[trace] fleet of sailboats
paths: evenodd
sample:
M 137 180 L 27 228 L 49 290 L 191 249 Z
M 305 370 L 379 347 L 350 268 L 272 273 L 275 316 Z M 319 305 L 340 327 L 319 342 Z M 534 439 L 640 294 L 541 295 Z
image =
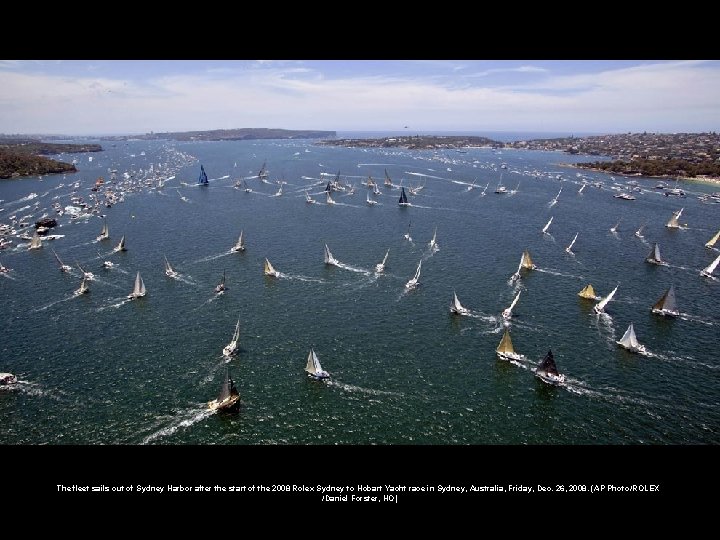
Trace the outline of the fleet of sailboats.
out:
M 375 267 L 375 272 L 378 273 L 383 273 L 385 269 L 385 265 L 389 254 L 389 249 L 388 249 L 381 263 L 378 263 Z
M 652 313 L 664 316 L 669 316 L 676 317 L 680 315 L 677 306 L 674 288 L 672 284 L 670 287 L 663 295 L 653 306 L 651 309 Z
M 309 352 L 305 369 L 309 377 L 318 380 L 326 379 L 330 377 L 329 373 L 323 369 L 317 356 L 313 348 L 311 348 L 310 352 Z
M 616 342 L 620 346 L 632 352 L 644 354 L 646 353 L 645 347 L 639 343 L 636 337 L 632 323 L 631 322 L 628 328 L 620 340 Z
M 557 385 L 563 383 L 565 379 L 565 375 L 559 373 L 551 350 L 548 350 L 548 352 L 536 369 L 535 375 L 543 381 L 552 385 Z
M 137 273 L 133 291 L 126 297 L 130 300 L 132 300 L 146 296 L 146 290 L 144 282 L 141 276 L 139 270 Z
M 238 343 L 240 332 L 240 319 L 238 319 L 231 341 L 223 349 L 223 353 L 222 353 L 224 357 L 230 357 L 235 354 L 238 348 Z
M 450 306 L 450 313 L 460 315 L 470 315 L 470 310 L 462 306 L 457 296 L 455 291 L 453 291 L 453 299 Z
M 603 298 L 595 305 L 593 309 L 598 314 L 603 313 L 606 306 L 612 299 L 616 292 L 619 286 L 619 283 L 607 296 Z
M 419 279 L 421 270 L 422 258 L 419 263 L 413 278 L 411 278 L 405 285 L 405 289 L 410 290 L 416 288 L 419 284 Z
M 235 411 L 239 405 L 240 395 L 233 380 L 229 374 L 229 371 L 226 367 L 225 377 L 221 385 L 220 393 L 216 399 L 208 402 L 209 409 L 215 411 Z
M 236 252 L 245 251 L 245 247 L 243 237 L 243 232 L 242 229 L 237 242 L 231 249 L 231 252 Z

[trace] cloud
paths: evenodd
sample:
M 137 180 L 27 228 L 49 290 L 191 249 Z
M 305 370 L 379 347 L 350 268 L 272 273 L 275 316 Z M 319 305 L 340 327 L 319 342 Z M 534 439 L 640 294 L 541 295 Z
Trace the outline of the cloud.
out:
M 312 69 L 294 62 L 278 64 L 272 62 L 254 70 L 242 65 L 235 69 L 212 68 L 212 73 L 176 74 L 139 81 L 108 77 L 57 76 L 8 70 L 0 73 L 0 133 L 131 133 L 243 127 L 280 127 L 292 129 L 381 130 L 413 125 L 419 131 L 442 130 L 589 131 L 613 132 L 632 131 L 698 131 L 715 129 L 720 121 L 720 67 L 717 62 L 684 62 L 652 63 L 571 75 L 553 75 L 552 70 L 529 65 L 509 68 L 493 68 L 498 72 L 543 73 L 543 78 L 504 87 L 462 83 L 462 77 L 407 75 L 330 76 L 314 64 Z
M 549 73 L 548 69 L 537 66 L 527 65 L 504 68 L 494 68 L 466 75 L 469 77 L 486 77 L 493 74 L 504 73 Z

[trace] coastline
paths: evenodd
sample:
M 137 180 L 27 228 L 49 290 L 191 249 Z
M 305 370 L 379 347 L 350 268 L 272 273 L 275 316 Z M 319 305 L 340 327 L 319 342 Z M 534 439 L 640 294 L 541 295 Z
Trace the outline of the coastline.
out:
M 640 177 L 644 178 L 671 181 L 676 180 L 704 184 L 716 186 L 720 186 L 720 177 L 704 177 L 700 178 L 696 177 L 681 177 L 659 176 L 655 176 L 637 175 L 629 176 L 619 173 L 598 168 L 588 167 L 580 167 L 576 164 L 568 163 L 558 163 L 559 166 L 592 171 L 606 174 L 612 176 L 627 178 L 631 178 Z

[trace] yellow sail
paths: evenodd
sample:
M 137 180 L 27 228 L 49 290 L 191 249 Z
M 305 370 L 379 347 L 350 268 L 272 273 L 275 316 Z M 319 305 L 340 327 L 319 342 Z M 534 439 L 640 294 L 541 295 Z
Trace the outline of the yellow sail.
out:
M 581 290 L 578 294 L 580 297 L 593 300 L 597 297 L 596 296 L 593 286 L 589 284 Z
M 715 244 L 720 238 L 720 231 L 718 231 L 705 245 L 705 247 L 710 248 L 712 248 Z
M 276 275 L 276 271 L 271 264 L 267 258 L 266 257 L 264 264 L 264 274 L 267 275 Z
M 508 329 L 506 328 L 503 336 L 496 350 L 497 353 L 515 353 L 513 346 Z
M 522 268 L 530 269 L 534 269 L 536 267 L 535 266 L 528 251 L 526 249 L 523 254 L 522 260 L 521 264 Z

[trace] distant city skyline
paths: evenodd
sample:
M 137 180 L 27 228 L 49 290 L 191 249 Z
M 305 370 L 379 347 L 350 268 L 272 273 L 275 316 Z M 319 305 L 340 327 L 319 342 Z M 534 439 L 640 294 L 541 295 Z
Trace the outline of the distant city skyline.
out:
M 80 60 L 64 61 L 0 60 L 0 133 L 90 135 L 224 129 L 254 127 L 348 131 L 402 131 L 421 133 L 436 131 L 504 131 L 594 133 L 716 131 L 720 125 L 720 61 L 566 61 L 382 60 L 282 61 Z

